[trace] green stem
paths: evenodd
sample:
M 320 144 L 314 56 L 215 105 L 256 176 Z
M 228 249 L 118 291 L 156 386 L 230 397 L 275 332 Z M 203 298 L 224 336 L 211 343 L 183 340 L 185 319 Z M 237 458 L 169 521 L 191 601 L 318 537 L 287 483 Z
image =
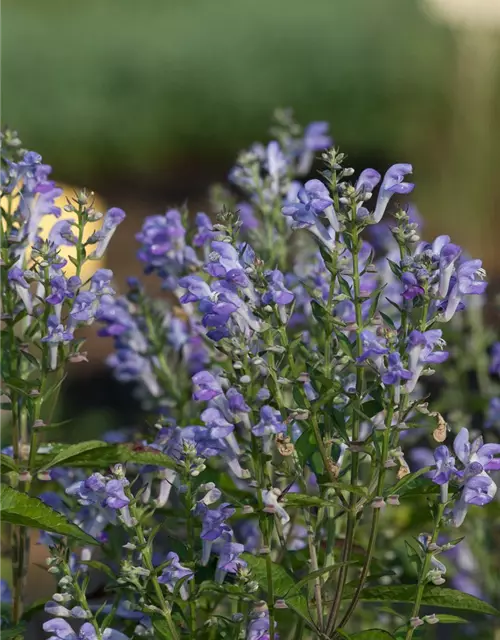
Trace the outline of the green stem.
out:
M 433 551 L 429 550 L 429 546 L 436 543 L 438 538 L 442 519 L 446 505 L 446 503 L 440 503 L 437 509 L 436 516 L 434 522 L 433 532 L 430 540 L 427 546 L 426 556 L 421 569 L 418 581 L 418 587 L 415 601 L 411 616 L 412 619 L 418 617 L 422 600 L 423 598 L 428 573 L 433 555 Z M 415 631 L 415 627 L 410 626 L 407 631 L 405 640 L 411 640 Z
M 151 545 L 147 544 L 140 520 L 139 514 L 132 495 L 128 486 L 126 492 L 127 496 L 130 500 L 130 513 L 135 522 L 134 530 L 140 545 L 144 565 L 149 572 L 149 577 L 156 595 L 161 610 L 168 627 L 172 640 L 178 640 L 178 635 L 177 630 L 173 622 L 170 608 L 166 601 L 160 584 L 158 581 L 152 559 L 152 550 Z
M 193 503 L 192 496 L 193 498 L 192 489 L 191 477 L 189 474 L 186 480 L 187 489 L 186 496 L 186 506 L 188 511 L 187 516 L 187 537 L 190 557 L 190 561 L 194 566 L 194 524 L 192 514 Z M 191 637 L 194 637 L 196 633 L 196 611 L 195 604 L 192 598 L 193 596 L 195 585 L 194 575 L 189 579 L 190 587 L 189 608 Z
M 356 323 L 356 348 L 357 356 L 361 355 L 363 349 L 361 335 L 363 329 L 362 306 L 360 287 L 359 252 L 359 235 L 356 225 L 356 206 L 353 210 L 352 245 L 353 277 L 353 301 L 355 309 Z M 347 517 L 346 534 L 342 554 L 342 563 L 347 563 L 351 557 L 357 518 L 355 511 L 356 497 L 352 492 L 349 497 L 349 506 Z M 335 626 L 340 608 L 348 573 L 348 564 L 343 564 L 339 571 L 337 589 L 328 620 L 326 631 L 330 633 Z M 364 367 L 358 366 L 356 370 L 356 400 L 359 410 L 364 388 Z M 358 482 L 360 461 L 358 451 L 352 451 L 351 485 L 355 486 Z M 352 439 L 355 443 L 359 440 L 360 426 L 360 414 L 357 410 L 352 413 Z
M 351 601 L 338 627 L 343 628 L 351 617 L 357 605 L 369 573 L 377 536 L 381 512 L 381 508 L 375 508 L 373 511 L 368 545 L 366 551 L 365 561 L 361 572 L 355 592 Z M 394 407 L 393 392 L 391 392 L 387 411 L 384 435 L 383 440 L 380 466 L 376 492 L 376 496 L 382 496 L 383 492 L 386 474 L 386 464 L 388 456 L 393 414 L 394 414 Z

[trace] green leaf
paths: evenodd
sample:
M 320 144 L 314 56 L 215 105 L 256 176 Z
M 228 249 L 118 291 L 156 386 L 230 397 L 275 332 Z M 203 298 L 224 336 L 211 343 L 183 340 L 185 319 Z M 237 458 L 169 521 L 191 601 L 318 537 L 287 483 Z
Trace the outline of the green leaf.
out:
M 300 435 L 295 444 L 295 448 L 301 465 L 304 466 L 310 458 L 314 452 L 318 449 L 316 440 L 312 429 L 307 429 Z
M 84 467 L 88 468 L 101 469 L 106 468 L 118 463 L 123 464 L 129 462 L 137 464 L 148 464 L 160 467 L 174 469 L 178 469 L 177 463 L 167 455 L 155 450 L 135 450 L 126 445 L 121 444 L 117 445 L 96 441 L 89 441 L 95 443 L 99 442 L 99 446 L 81 452 L 63 460 L 57 463 L 60 466 Z M 53 461 L 46 462 L 46 456 L 38 457 L 41 467 L 53 466 Z M 58 449 L 57 455 L 69 449 Z
M 386 323 L 394 330 L 396 330 L 396 327 L 393 320 L 388 315 L 381 311 L 379 311 L 380 314 Z
M 0 454 L 0 465 L 1 471 L 2 473 L 6 471 L 6 470 L 11 471 L 18 471 L 18 468 L 14 460 L 9 456 L 5 454 Z
M 426 586 L 422 600 L 422 604 L 437 607 L 442 607 L 485 614 L 489 615 L 500 616 L 500 611 L 489 604 L 473 596 L 454 589 L 435 586 Z M 362 592 L 361 597 L 361 601 L 407 603 L 414 603 L 417 591 L 417 585 L 389 585 L 366 588 Z M 353 595 L 347 591 L 345 595 L 345 599 L 350 599 Z
M 327 310 L 315 300 L 311 300 L 312 313 L 315 319 L 321 324 L 327 324 L 329 315 Z
M 467 620 L 461 617 L 452 615 L 450 614 L 437 614 L 438 620 L 439 618 L 439 623 L 448 624 L 463 624 L 468 622 Z
M 408 498 L 421 495 L 425 496 L 437 494 L 440 492 L 440 486 L 433 482 L 430 478 L 420 477 L 413 477 L 397 492 L 400 497 Z
M 99 457 L 99 452 L 95 451 L 95 449 L 106 449 L 108 446 L 106 442 L 94 440 L 90 441 L 82 442 L 65 447 L 62 451 L 58 452 L 49 462 L 38 470 L 42 472 L 56 466 L 68 465 L 72 459 L 76 458 L 80 455 L 92 451 L 95 456 Z
M 296 586 L 296 580 L 280 565 L 273 563 L 272 568 L 272 574 L 273 588 L 275 597 L 284 599 L 288 606 L 309 623 L 311 620 L 308 609 L 307 600 L 301 593 L 286 597 Z M 253 576 L 263 591 L 267 592 L 268 587 L 267 578 L 267 570 L 266 559 L 263 557 L 257 557 L 247 553 L 243 553 L 242 557 L 247 563 L 252 572 Z
M 301 588 L 311 581 L 326 574 L 329 574 L 335 571 L 344 566 L 360 564 L 358 561 L 350 561 L 346 562 L 340 562 L 330 566 L 319 569 L 310 573 L 305 577 L 297 582 L 292 589 L 293 589 L 287 596 L 294 594 L 299 592 Z
M 394 636 L 390 633 L 384 630 L 380 629 L 371 629 L 356 633 L 350 636 L 351 640 L 394 640 Z
M 81 563 L 107 575 L 111 580 L 115 581 L 116 577 L 115 572 L 107 565 L 99 561 L 92 560 L 88 561 L 81 561 Z
M 337 507 L 339 502 L 330 501 L 322 498 L 318 496 L 312 496 L 304 494 L 299 494 L 294 493 L 290 494 L 287 494 L 285 498 L 285 503 L 287 507 Z
M 364 414 L 369 418 L 371 418 L 382 411 L 384 407 L 379 401 L 375 400 L 369 400 L 361 405 L 361 409 Z
M 394 486 L 387 489 L 384 495 L 396 495 L 394 494 L 403 495 L 408 491 L 410 491 L 419 485 L 418 483 L 414 483 L 415 480 L 433 469 L 433 466 L 427 466 L 405 476 L 398 482 Z
M 53 533 L 75 538 L 87 544 L 99 544 L 95 539 L 70 522 L 61 514 L 46 505 L 40 500 L 18 491 L 4 484 L 0 484 L 0 513 L 3 521 L 23 526 L 41 529 Z
M 2 628 L 0 632 L 0 640 L 13 640 L 18 638 L 22 640 L 24 638 L 24 634 L 26 626 L 24 624 L 20 624 L 10 629 L 6 629 Z
M 349 358 L 354 359 L 353 351 L 353 347 L 347 336 L 341 333 L 337 333 L 336 336 L 340 348 Z

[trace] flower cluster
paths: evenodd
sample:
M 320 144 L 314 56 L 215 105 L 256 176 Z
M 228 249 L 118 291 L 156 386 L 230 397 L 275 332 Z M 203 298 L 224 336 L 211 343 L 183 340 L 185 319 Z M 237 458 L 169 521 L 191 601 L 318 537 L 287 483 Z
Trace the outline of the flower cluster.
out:
M 139 279 L 129 279 L 126 296 L 114 294 L 111 272 L 103 267 L 83 282 L 82 264 L 103 255 L 124 212 L 110 208 L 99 230 L 83 241 L 84 224 L 100 217 L 84 193 L 69 206 L 77 221 L 57 220 L 45 241 L 36 232 L 38 214 L 58 215 L 53 199 L 59 194 L 38 156 L 9 150 L 3 177 L 15 215 L 5 212 L 8 239 L 2 245 L 4 320 L 11 351 L 5 380 L 16 437 L 2 456 L 14 481 L 9 490 L 31 502 L 35 483 L 48 482 L 37 508 L 52 517 L 35 521 L 42 530 L 40 542 L 50 547 L 49 570 L 57 579 L 57 590 L 44 609 L 52 618 L 43 628 L 53 638 L 116 640 L 151 637 L 173 640 L 218 637 L 272 640 L 288 636 L 338 638 L 365 625 L 367 637 L 385 627 L 395 636 L 410 640 L 422 625 L 439 623 L 439 614 L 419 615 L 428 582 L 438 590 L 449 576 L 459 589 L 461 574 L 436 557 L 449 551 L 450 565 L 458 540 L 447 541 L 446 527 L 469 527 L 468 508 L 493 504 L 497 491 L 493 474 L 500 469 L 498 389 L 499 349 L 473 325 L 480 305 L 469 304 L 471 294 L 481 301 L 486 288 L 481 261 L 470 259 L 445 235 L 430 244 L 421 240 L 418 217 L 410 205 L 398 202 L 413 192 L 411 164 L 396 163 L 383 174 L 370 167 L 356 174 L 333 144 L 325 124 L 317 121 L 302 131 L 286 112 L 279 112 L 271 141 L 242 153 L 230 175 L 230 191 L 218 191 L 220 210 L 215 222 L 209 215 L 173 209 L 146 219 L 137 238 L 145 275 L 158 278 L 167 295 L 153 300 Z M 117 379 L 132 386 L 148 414 L 147 427 L 95 441 L 40 447 L 37 436 L 54 390 L 49 381 L 66 361 L 84 358 L 74 331 L 97 320 L 101 336 L 112 338 L 114 349 L 107 361 Z M 481 344 L 482 356 L 475 381 L 484 395 L 469 423 L 448 398 L 463 373 L 456 361 L 460 342 L 453 334 L 469 321 L 470 344 Z M 359 608 L 368 579 L 382 588 L 387 600 L 412 604 L 402 625 L 391 613 Z M 19 572 L 14 571 L 13 624 L 20 624 Z M 75 274 L 68 275 L 59 248 L 73 245 Z M 467 592 L 466 610 L 493 612 Z M 89 584 L 105 575 L 104 596 L 93 597 Z M 468 425 L 456 433 L 452 453 L 444 443 L 455 423 Z M 418 518 L 393 518 L 394 511 L 419 509 Z M 425 509 L 429 502 L 432 533 L 422 533 Z M 27 532 L 16 519 L 15 543 L 22 544 Z M 417 570 L 417 584 L 410 597 L 407 583 L 415 577 L 409 563 Z M 13 207 L 19 190 L 31 205 Z M 392 537 L 408 536 L 405 551 Z M 461 571 L 471 583 L 472 569 Z

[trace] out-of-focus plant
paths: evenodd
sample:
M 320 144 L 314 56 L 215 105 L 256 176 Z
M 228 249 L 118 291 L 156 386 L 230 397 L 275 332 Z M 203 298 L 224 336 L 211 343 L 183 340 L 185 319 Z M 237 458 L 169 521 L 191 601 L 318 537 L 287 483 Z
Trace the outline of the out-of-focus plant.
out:
M 19 152 L 16 137 L 6 132 L 4 171 L 7 190 L 31 188 L 17 210 L 4 209 L 3 263 L 4 393 L 13 417 L 13 447 L 3 453 L 2 509 L 13 530 L 12 626 L 22 625 L 23 576 L 26 565 L 27 526 L 38 526 L 50 551 L 49 568 L 59 585 L 44 610 L 52 617 L 43 627 L 51 637 L 108 640 L 142 637 L 271 640 L 287 638 L 407 639 L 430 636 L 437 623 L 465 623 L 460 615 L 485 614 L 489 621 L 500 613 L 475 583 L 478 562 L 473 535 L 465 543 L 455 529 L 480 520 L 480 508 L 494 503 L 497 488 L 492 474 L 500 468 L 500 444 L 478 436 L 483 426 L 494 436 L 499 420 L 497 388 L 490 374 L 499 374 L 498 345 L 488 362 L 489 335 L 480 333 L 478 317 L 486 286 L 480 260 L 470 259 L 445 235 L 430 244 L 420 239 L 416 211 L 395 201 L 413 191 L 411 164 L 394 164 L 383 176 L 368 168 L 357 176 L 330 139 L 326 123 L 312 123 L 303 131 L 286 111 L 277 113 L 272 142 L 242 152 L 230 175 L 231 189 L 214 189 L 217 221 L 200 212 L 191 223 L 187 211 L 175 209 L 147 218 L 137 237 L 146 274 L 160 279 L 169 296 L 151 300 L 138 279 L 130 279 L 127 296 L 117 297 L 110 288 L 111 273 L 99 271 L 83 284 L 78 278 L 80 264 L 102 255 L 124 212 L 111 208 L 100 230 L 83 243 L 83 223 L 96 217 L 84 193 L 67 205 L 78 213 L 76 228 L 56 222 L 47 242 L 36 240 L 37 212 L 56 215 L 51 199 L 54 188 L 36 154 Z M 53 404 L 64 363 L 83 358 L 73 333 L 79 325 L 96 319 L 116 346 L 108 361 L 118 379 L 133 383 L 146 411 L 157 419 L 136 441 L 116 432 L 102 441 L 39 444 L 38 434 L 52 425 L 41 418 L 44 406 Z M 483 394 L 475 423 L 468 420 L 469 405 L 453 408 L 445 378 L 462 373 L 448 362 L 466 362 L 461 350 L 469 321 L 473 328 L 475 376 Z M 61 278 L 57 246 L 70 242 L 77 245 L 76 280 Z M 318 177 L 308 179 L 316 155 L 321 155 Z M 102 578 L 102 593 L 91 590 L 93 576 Z M 451 564 L 455 589 L 445 586 Z M 29 251 L 35 266 L 26 272 Z M 22 207 L 31 192 L 30 209 Z

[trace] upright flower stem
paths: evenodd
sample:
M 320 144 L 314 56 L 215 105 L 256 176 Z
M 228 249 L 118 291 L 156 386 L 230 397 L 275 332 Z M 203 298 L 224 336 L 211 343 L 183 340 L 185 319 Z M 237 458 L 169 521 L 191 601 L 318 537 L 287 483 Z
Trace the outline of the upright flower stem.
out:
M 412 619 L 418 617 L 426 583 L 429 570 L 433 554 L 433 551 L 429 550 L 429 546 L 436 543 L 439 535 L 441 523 L 446 505 L 446 503 L 439 503 L 436 513 L 432 535 L 426 550 L 426 555 L 418 579 L 418 585 L 416 597 L 411 616 Z M 404 640 L 411 640 L 415 631 L 415 627 L 409 626 Z
M 360 356 L 362 352 L 362 346 L 361 333 L 363 329 L 362 304 L 360 286 L 359 251 L 360 240 L 355 218 L 357 209 L 353 206 L 352 233 L 351 237 L 352 241 L 353 285 L 353 303 L 355 308 L 356 326 L 356 355 Z M 356 502 L 356 495 L 352 492 L 349 497 L 349 506 L 347 514 L 347 521 L 345 539 L 341 559 L 342 564 L 349 562 L 351 556 L 356 525 L 356 514 L 354 509 Z M 337 589 L 327 623 L 326 632 L 330 634 L 336 624 L 342 600 L 348 573 L 348 564 L 343 564 L 339 571 Z M 364 368 L 359 365 L 356 369 L 356 402 L 360 406 L 364 387 Z M 353 450 L 352 454 L 351 477 L 351 485 L 357 485 L 359 474 L 359 452 Z M 354 410 L 352 416 L 352 440 L 355 442 L 359 440 L 360 424 L 360 413 Z
M 271 553 L 271 548 L 273 528 L 264 512 L 264 503 L 262 494 L 262 490 L 265 480 L 265 467 L 261 463 L 261 458 L 258 439 L 252 434 L 251 438 L 252 446 L 252 455 L 253 463 L 257 484 L 257 498 L 260 515 L 259 518 L 259 525 L 262 535 L 263 544 L 265 552 L 267 592 L 267 602 L 269 614 L 269 640 L 275 640 L 275 630 L 274 599 L 273 568 Z
M 359 599 L 369 573 L 377 537 L 381 512 L 380 507 L 373 510 L 368 546 L 367 546 L 365 559 L 355 592 L 351 601 L 339 625 L 340 629 L 344 627 L 352 615 L 359 601 Z M 394 395 L 391 391 L 386 417 L 385 428 L 383 436 L 382 450 L 376 492 L 376 496 L 381 496 L 383 492 L 386 474 L 386 464 L 388 456 L 391 431 L 392 420 L 394 413 Z
M 175 626 L 172 619 L 170 607 L 166 601 L 160 584 L 158 581 L 152 559 L 152 546 L 147 543 L 139 517 L 139 514 L 135 505 L 133 496 L 127 486 L 126 491 L 127 496 L 130 500 L 130 513 L 135 522 L 134 530 L 140 545 L 145 568 L 149 571 L 150 579 L 162 613 L 168 627 L 170 634 L 169 640 L 178 640 L 179 637 Z

